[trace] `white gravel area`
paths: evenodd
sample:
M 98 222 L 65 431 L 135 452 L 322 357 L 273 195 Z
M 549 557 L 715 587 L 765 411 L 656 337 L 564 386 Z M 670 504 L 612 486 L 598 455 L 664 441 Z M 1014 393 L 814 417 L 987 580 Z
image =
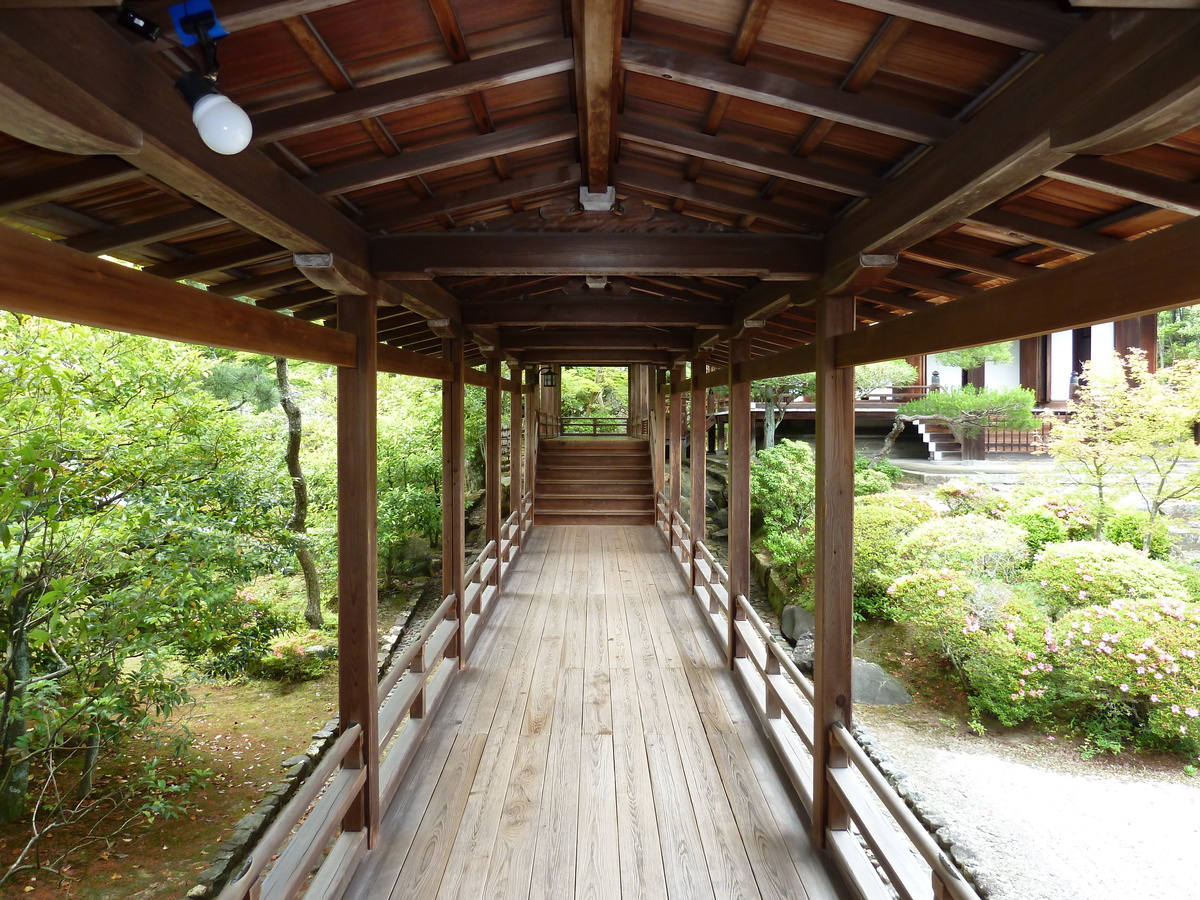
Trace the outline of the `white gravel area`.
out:
M 980 883 L 993 900 L 1200 900 L 1200 779 L 1183 776 L 1181 763 L 1158 760 L 1146 765 L 1102 759 L 1082 761 L 1073 747 L 1036 733 L 978 738 L 901 708 L 858 708 L 857 716 L 936 811 L 947 821 L 955 839 L 971 852 Z

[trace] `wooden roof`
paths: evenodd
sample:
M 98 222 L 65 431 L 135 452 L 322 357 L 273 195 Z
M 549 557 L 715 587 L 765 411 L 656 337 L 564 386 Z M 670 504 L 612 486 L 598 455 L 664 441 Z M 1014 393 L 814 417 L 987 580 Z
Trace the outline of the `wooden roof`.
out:
M 428 319 L 463 323 L 473 362 L 496 353 L 520 362 L 648 362 L 663 365 L 707 351 L 720 364 L 729 336 L 751 336 L 757 375 L 807 363 L 819 296 L 853 297 L 859 329 L 839 348 L 839 363 L 854 363 L 1030 334 L 1176 306 L 1200 298 L 1192 222 L 1200 212 L 1200 12 L 1183 9 L 1103 9 L 1110 4 L 1008 0 L 214 0 L 222 25 L 220 87 L 252 115 L 255 145 L 238 156 L 220 157 L 201 145 L 172 81 L 198 61 L 177 44 L 166 2 L 129 0 L 127 7 L 167 27 L 153 44 L 119 28 L 111 1 L 80 9 L 80 0 L 0 0 L 0 217 L 88 254 L 105 254 L 314 322 L 332 318 L 340 291 L 376 296 L 381 341 L 436 358 L 442 346 Z M 601 193 L 615 185 L 617 202 L 611 210 L 582 210 L 580 188 Z M 292 253 L 330 253 L 332 261 L 297 267 Z

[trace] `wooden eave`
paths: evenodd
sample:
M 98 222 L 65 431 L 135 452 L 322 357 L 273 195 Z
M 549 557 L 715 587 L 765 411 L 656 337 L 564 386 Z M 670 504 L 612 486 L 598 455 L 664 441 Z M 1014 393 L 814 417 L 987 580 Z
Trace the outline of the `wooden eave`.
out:
M 9 226 L 57 241 L 78 278 L 92 269 L 79 255 L 107 255 L 145 267 L 140 289 L 181 278 L 208 285 L 210 294 L 251 300 L 264 311 L 322 324 L 335 317 L 339 293 L 374 296 L 382 342 L 436 359 L 442 351 L 430 319 L 464 323 L 471 366 L 495 351 L 516 362 L 622 361 L 668 365 L 704 350 L 715 367 L 728 364 L 728 338 L 749 337 L 754 372 L 769 374 L 799 364 L 817 329 L 813 304 L 824 296 L 854 298 L 857 328 L 844 360 L 905 356 L 989 339 L 954 312 L 1003 302 L 1023 317 L 995 339 L 1088 323 L 1096 308 L 1117 319 L 1200 299 L 1200 286 L 1158 248 L 1200 214 L 1200 11 L 1064 7 L 1051 1 L 941 3 L 928 0 L 705 0 L 697 3 L 441 0 L 242 0 L 215 4 L 229 36 L 221 42 L 221 88 L 249 111 L 258 131 L 251 150 L 220 158 L 199 143 L 172 81 L 196 62 L 168 38 L 151 45 L 117 28 L 111 10 L 80 8 L 76 0 L 10 0 L 0 12 L 0 214 Z M 1110 254 L 1135 270 L 1137 285 L 1122 298 L 1064 309 Z M 579 188 L 616 188 L 616 210 L 578 213 Z M 332 254 L 328 268 L 295 267 L 292 253 Z M 169 25 L 166 3 L 145 2 L 136 10 Z M 181 306 L 176 337 L 196 340 Z M 167 325 L 134 320 L 125 327 L 161 333 Z M 63 315 L 60 297 L 43 311 Z

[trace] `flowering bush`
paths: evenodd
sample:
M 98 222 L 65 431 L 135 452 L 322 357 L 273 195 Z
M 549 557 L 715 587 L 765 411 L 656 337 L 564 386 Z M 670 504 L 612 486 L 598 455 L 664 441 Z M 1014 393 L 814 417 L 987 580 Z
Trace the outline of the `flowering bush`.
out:
M 947 506 L 950 515 L 980 514 L 995 518 L 1001 518 L 1010 506 L 1009 501 L 998 492 L 983 483 L 954 480 L 938 486 L 935 491 L 936 496 Z
M 921 569 L 897 579 L 888 590 L 898 617 L 908 623 L 915 641 L 948 661 L 956 670 L 974 708 L 991 714 L 1008 726 L 1043 714 L 1049 703 L 1045 685 L 1055 668 L 1048 658 L 1047 643 L 1052 640 L 1044 614 L 1029 600 L 1005 584 L 988 580 L 974 580 L 950 569 Z
M 923 566 L 934 568 L 945 567 L 976 576 L 1002 578 L 1012 578 L 1028 563 L 1029 555 L 1024 529 L 977 514 L 965 514 L 959 516 L 937 519 L 920 524 L 899 543 L 898 550 L 903 562 L 911 569 Z
M 255 677 L 270 678 L 288 682 L 296 682 L 318 678 L 329 670 L 336 655 L 336 645 L 329 645 L 329 636 L 316 631 L 287 634 L 272 642 L 267 652 L 246 669 Z
M 872 494 L 861 496 L 856 499 L 856 511 L 878 506 L 893 509 L 901 509 L 920 523 L 939 517 L 937 509 L 931 503 L 924 499 L 902 491 L 888 491 L 888 492 Z
M 1096 605 L 1070 612 L 1055 626 L 1058 642 L 1056 655 L 1064 682 L 1064 699 L 1072 699 L 1090 708 L 1093 720 L 1097 713 L 1121 709 L 1143 743 L 1193 756 L 1200 750 L 1200 664 L 1196 663 L 1200 647 L 1200 606 L 1173 599 L 1117 599 L 1105 606 Z
M 1077 541 L 1047 545 L 1036 558 L 1026 577 L 1052 617 L 1058 618 L 1070 609 L 1096 605 L 1106 605 L 1117 599 L 1129 600 L 1158 599 L 1183 602 L 1189 599 L 1183 580 L 1160 562 L 1148 559 L 1138 551 L 1104 542 L 1092 541 Z
M 856 618 L 874 617 L 892 618 L 887 588 L 899 573 L 896 569 L 899 543 L 918 525 L 918 519 L 903 508 L 877 504 L 859 506 L 855 511 L 854 524 L 854 585 Z
M 1096 523 L 1094 515 L 1086 506 L 1063 499 L 1047 497 L 1042 497 L 1035 501 L 1034 507 L 1044 509 L 1056 518 L 1066 530 L 1066 539 L 1072 541 L 1086 540 L 1095 536 Z
M 1170 556 L 1171 538 L 1167 524 L 1162 518 L 1158 518 L 1151 529 L 1148 512 L 1131 512 L 1120 514 L 1108 520 L 1105 526 L 1105 538 L 1115 544 L 1127 545 L 1136 550 L 1142 550 L 1147 531 L 1151 532 L 1149 555 L 1151 559 L 1164 560 Z

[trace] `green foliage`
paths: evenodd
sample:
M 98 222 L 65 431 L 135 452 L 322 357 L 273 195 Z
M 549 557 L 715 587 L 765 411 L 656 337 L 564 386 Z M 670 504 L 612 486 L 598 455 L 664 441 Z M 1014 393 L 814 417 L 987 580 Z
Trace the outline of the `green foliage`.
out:
M 815 455 L 810 444 L 785 439 L 773 448 L 757 452 L 750 470 L 751 506 L 755 513 L 761 516 L 768 531 L 781 531 L 801 528 L 811 517 L 815 502 Z
M 1200 309 L 1192 305 L 1171 310 L 1160 312 L 1158 316 L 1158 332 L 1159 368 L 1167 367 L 1184 358 L 1200 358 Z
M 937 354 L 937 359 L 940 365 L 958 367 L 964 369 L 978 368 L 988 362 L 1007 363 L 1013 360 L 1012 342 L 1004 342 L 951 351 L 942 351 Z
M 561 399 L 561 414 L 565 416 L 625 416 L 628 410 L 628 369 L 596 366 L 568 366 L 561 369 L 560 391 Z
M 1030 552 L 1034 554 L 1040 553 L 1047 544 L 1067 541 L 1067 532 L 1065 527 L 1057 517 L 1045 508 L 1035 508 L 1009 514 L 1005 520 L 1011 524 L 1021 528 L 1026 532 L 1026 539 Z
M 814 573 L 815 533 L 811 530 L 800 531 L 793 530 L 767 530 L 762 543 L 771 555 L 773 566 L 780 576 L 802 595 L 809 591 Z
M 272 679 L 292 683 L 317 679 L 329 671 L 337 657 L 336 643 L 330 643 L 330 635 L 317 631 L 307 631 L 280 636 L 272 641 L 265 653 L 255 659 L 248 669 L 248 673 L 256 677 Z
M 863 398 L 882 388 L 911 385 L 917 381 L 919 374 L 917 369 L 903 360 L 894 360 L 858 366 L 855 370 L 855 384 L 857 396 Z
M 1063 682 L 1063 697 L 1077 708 L 1077 721 L 1101 750 L 1111 750 L 1135 736 L 1138 743 L 1194 757 L 1200 747 L 1200 667 L 1194 663 L 1200 648 L 1200 606 L 1169 598 L 1113 599 L 1112 603 L 1073 610 L 1056 625 L 1056 658 Z
M 854 585 L 856 618 L 892 618 L 890 599 L 887 589 L 899 573 L 896 569 L 900 541 L 919 524 L 917 517 L 901 507 L 878 504 L 864 505 L 856 504 L 854 523 Z
M 1152 525 L 1149 514 L 1144 512 L 1126 512 L 1110 518 L 1105 525 L 1105 539 L 1115 544 L 1126 545 L 1131 548 L 1141 550 L 1149 538 L 1149 555 L 1151 559 L 1164 560 L 1169 557 L 1172 542 L 1167 524 L 1159 518 Z
M 917 496 L 908 493 L 896 491 L 859 496 L 856 500 L 856 510 L 877 506 L 900 509 L 914 518 L 917 523 L 928 521 L 939 516 L 938 510 L 929 502 Z
M 862 496 L 889 491 L 903 476 L 903 471 L 886 459 L 877 460 L 858 454 L 855 458 L 855 496 Z
M 935 494 L 947 507 L 948 512 L 951 516 L 964 515 L 983 515 L 996 519 L 1002 518 L 1008 509 L 1009 503 L 999 492 L 982 483 L 956 480 L 940 484 L 935 490 Z
M 920 567 L 945 568 L 976 577 L 1013 578 L 1028 564 L 1029 555 L 1025 532 L 1016 526 L 975 514 L 935 519 L 919 525 L 901 541 L 898 550 L 903 562 L 912 570 Z
M 1007 726 L 1044 715 L 1048 703 L 1042 683 L 1053 670 L 1053 663 L 1046 663 L 1046 618 L 1033 603 L 1005 584 L 985 579 L 972 579 L 950 569 L 921 568 L 897 579 L 888 590 L 896 617 L 906 622 L 916 643 L 953 665 L 975 710 L 991 714 Z
M 1035 400 L 1033 392 L 1023 388 L 976 388 L 970 384 L 960 388 L 930 393 L 923 397 L 908 401 L 899 407 L 898 414 L 907 417 L 917 417 L 937 420 L 947 424 L 959 440 L 977 436 L 985 427 L 992 426 L 1002 428 L 1028 430 L 1035 428 L 1038 424 L 1032 413 Z
M 1141 552 L 1104 542 L 1080 541 L 1047 545 L 1029 570 L 1027 578 L 1051 616 L 1058 618 L 1068 610 L 1097 604 L 1106 605 L 1118 600 L 1133 601 L 1158 599 L 1184 603 L 1188 595 L 1182 579 L 1162 563 L 1146 558 Z
M 274 638 L 283 633 L 298 628 L 303 620 L 299 611 L 260 597 L 249 589 L 237 590 L 235 602 L 212 607 L 213 625 L 203 633 L 190 638 L 184 649 L 189 655 L 202 659 L 202 668 L 208 675 L 228 678 L 243 674 L 259 658 L 268 651 Z

